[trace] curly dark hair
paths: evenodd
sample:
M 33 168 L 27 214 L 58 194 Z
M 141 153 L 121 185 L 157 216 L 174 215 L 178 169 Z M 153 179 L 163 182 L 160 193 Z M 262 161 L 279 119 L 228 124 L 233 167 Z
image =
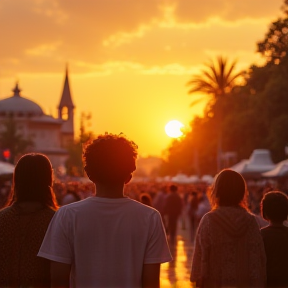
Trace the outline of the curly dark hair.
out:
M 277 191 L 273 191 L 266 193 L 263 197 L 261 203 L 261 213 L 263 218 L 269 221 L 269 220 L 273 222 L 282 222 L 286 220 L 287 220 L 288 212 L 288 197 L 283 192 Z
M 90 180 L 95 183 L 97 182 L 106 184 L 125 183 L 125 182 L 136 168 L 135 162 L 137 157 L 137 152 L 138 146 L 134 142 L 129 140 L 122 134 L 119 135 L 109 134 L 99 136 L 89 144 L 87 146 L 84 153 L 84 160 L 85 170 Z

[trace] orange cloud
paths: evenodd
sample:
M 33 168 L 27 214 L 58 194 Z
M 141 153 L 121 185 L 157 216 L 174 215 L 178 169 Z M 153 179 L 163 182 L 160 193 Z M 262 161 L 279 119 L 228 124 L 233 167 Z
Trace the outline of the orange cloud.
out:
M 245 18 L 269 18 L 273 15 L 278 15 L 279 13 L 280 7 L 283 2 L 282 0 L 275 0 L 271 1 L 267 0 L 240 0 L 204 0 L 195 2 L 188 0 L 184 0 L 174 1 L 172 0 L 170 1 L 176 4 L 175 13 L 178 22 L 202 22 L 210 18 L 217 16 L 225 20 L 230 20 L 234 21 Z
M 4 76 L 10 71 L 18 71 L 23 68 L 26 72 L 39 71 L 57 72 L 64 62 L 87 62 L 99 64 L 109 61 L 126 61 L 140 63 L 150 66 L 163 65 L 190 60 L 192 52 L 198 60 L 204 57 L 204 50 L 208 45 L 210 49 L 219 50 L 219 44 L 227 50 L 233 49 L 231 42 L 237 43 L 240 50 L 251 49 L 251 41 L 255 42 L 255 33 L 259 33 L 259 39 L 263 34 L 263 27 L 267 27 L 270 18 L 278 13 L 282 0 L 256 0 L 252 1 L 224 0 L 205 0 L 196 2 L 188 0 L 162 0 L 139 0 L 135 1 L 125 0 L 85 1 L 71 0 L 2 0 L 0 6 L 0 28 L 1 46 L 0 63 L 2 67 Z M 234 39 L 239 34 L 245 36 L 246 41 Z M 78 71 L 83 71 L 83 67 Z M 214 19 L 218 19 L 218 23 Z
M 169 143 L 164 131 L 164 126 L 170 119 L 178 119 L 187 125 L 195 113 L 201 113 L 204 104 L 189 108 L 193 96 L 188 96 L 186 84 L 193 73 L 197 73 L 208 57 L 221 54 L 232 59 L 238 58 L 239 62 L 238 68 L 245 69 L 259 58 L 255 53 L 256 42 L 263 38 L 270 22 L 279 15 L 279 8 L 283 0 L 203 0 L 199 1 L 183 0 L 12 0 L 0 0 L 0 66 L 1 98 L 8 95 L 17 77 L 24 94 L 39 103 L 45 109 L 54 113 L 61 93 L 65 63 L 69 61 L 71 85 L 76 106 L 76 125 L 81 111 L 92 111 L 95 133 L 102 133 L 106 131 L 117 133 L 123 132 L 138 143 L 142 152 L 159 155 Z

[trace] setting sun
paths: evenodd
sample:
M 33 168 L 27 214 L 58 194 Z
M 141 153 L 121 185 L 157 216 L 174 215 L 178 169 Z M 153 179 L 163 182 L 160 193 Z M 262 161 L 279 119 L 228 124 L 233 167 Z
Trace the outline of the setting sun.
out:
M 180 121 L 176 120 L 170 120 L 165 126 L 165 131 L 168 136 L 172 138 L 177 138 L 183 135 L 183 132 L 181 130 L 184 126 Z
M 188 92 L 192 87 L 186 85 L 193 75 L 198 75 L 208 59 L 221 55 L 230 59 L 239 59 L 236 72 L 248 69 L 251 65 L 263 60 L 260 54 L 255 52 L 257 42 L 263 39 L 270 22 L 277 19 L 280 7 L 284 0 L 252 0 L 248 9 L 245 1 L 230 0 L 227 6 L 227 0 L 184 1 L 186 0 L 150 1 L 145 0 L 133 1 L 124 0 L 98 1 L 57 0 L 53 1 L 15 0 L 13 1 L 0 1 L 0 19 L 1 41 L 0 66 L 0 101 L 11 96 L 11 91 L 18 80 L 22 95 L 40 105 L 45 114 L 58 118 L 58 103 L 62 90 L 66 63 L 68 64 L 70 87 L 74 105 L 75 138 L 79 137 L 82 113 L 91 114 L 90 126 L 85 129 L 97 135 L 107 132 L 116 134 L 122 132 L 139 145 L 139 155 L 148 155 L 162 157 L 162 153 L 169 145 L 171 139 L 165 134 L 164 126 L 169 120 L 178 119 L 186 126 L 196 116 L 202 117 L 207 102 L 209 98 L 197 93 L 192 96 Z M 62 115 L 68 117 L 67 112 Z

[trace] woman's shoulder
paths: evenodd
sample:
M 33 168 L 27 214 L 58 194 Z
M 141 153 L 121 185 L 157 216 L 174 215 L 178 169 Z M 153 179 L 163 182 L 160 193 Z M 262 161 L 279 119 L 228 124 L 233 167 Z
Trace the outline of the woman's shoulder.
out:
M 56 212 L 56 211 L 49 207 L 45 207 L 42 211 L 43 215 L 48 216 L 46 217 L 50 217 L 52 218 Z
M 10 214 L 13 214 L 15 211 L 15 207 L 12 206 L 14 205 L 6 207 L 5 207 L 1 209 L 0 210 L 0 218 Z
M 255 218 L 255 217 L 256 216 L 245 209 L 241 207 L 228 207 L 222 206 L 214 209 L 209 212 L 204 216 L 208 221 L 219 222 L 230 222 L 234 225 L 236 223 L 240 223 L 251 226 L 249 225 L 252 223 L 258 224 Z
M 255 218 L 255 215 L 249 211 L 242 207 L 236 206 L 220 206 L 210 211 L 209 214 L 210 217 L 215 217 L 220 214 L 229 215 L 235 214 L 252 219 Z

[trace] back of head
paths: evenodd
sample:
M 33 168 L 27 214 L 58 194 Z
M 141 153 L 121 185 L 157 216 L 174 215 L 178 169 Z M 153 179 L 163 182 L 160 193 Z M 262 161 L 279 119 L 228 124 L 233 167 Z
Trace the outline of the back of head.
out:
M 146 205 L 151 206 L 152 206 L 152 196 L 151 198 L 150 194 L 146 193 L 141 193 L 139 199 L 140 197 L 140 202 Z
M 176 185 L 172 184 L 171 186 L 170 184 L 169 190 L 174 193 L 176 193 L 178 189 L 178 187 Z
M 248 192 L 246 188 L 246 184 L 244 178 L 238 173 L 232 170 L 228 169 L 224 169 L 217 175 L 211 194 L 212 206 L 241 206 L 247 209 L 247 205 L 246 201 Z
M 36 153 L 31 153 L 25 155 L 21 157 L 15 167 L 13 178 L 13 197 L 12 202 L 39 202 L 46 206 L 53 208 L 57 208 L 54 192 L 52 190 L 52 180 L 53 182 L 52 168 L 51 164 L 49 160 L 45 155 Z
M 283 193 L 279 191 L 272 191 L 265 194 L 261 202 L 261 209 L 262 217 L 268 221 L 277 222 L 279 223 L 284 221 L 287 220 L 288 212 L 288 197 Z
M 90 180 L 95 183 L 100 182 L 98 183 L 113 185 L 128 182 L 131 178 L 131 174 L 136 168 L 135 162 L 137 157 L 137 146 L 134 142 L 127 139 L 122 135 L 105 134 L 97 137 L 92 143 L 88 145 L 84 153 L 85 170 Z

